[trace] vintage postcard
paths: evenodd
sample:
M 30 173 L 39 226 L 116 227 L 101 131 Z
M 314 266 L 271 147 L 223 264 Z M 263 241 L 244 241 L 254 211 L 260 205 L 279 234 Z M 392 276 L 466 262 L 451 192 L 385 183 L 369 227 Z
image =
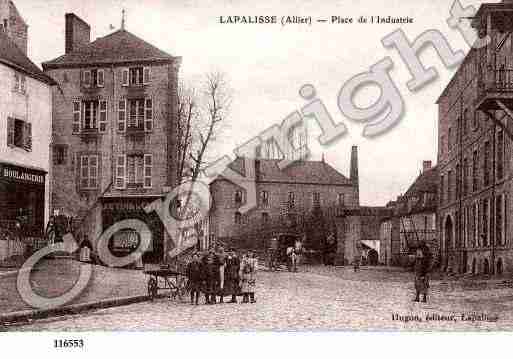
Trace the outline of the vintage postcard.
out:
M 176 1 L 154 0 L 0 0 L 0 331 L 7 335 L 16 332 L 214 332 L 465 332 L 507 332 L 513 329 L 513 103 L 513 1 L 509 0 L 352 0 Z M 51 347 L 64 350 L 85 346 L 85 336 L 52 336 Z

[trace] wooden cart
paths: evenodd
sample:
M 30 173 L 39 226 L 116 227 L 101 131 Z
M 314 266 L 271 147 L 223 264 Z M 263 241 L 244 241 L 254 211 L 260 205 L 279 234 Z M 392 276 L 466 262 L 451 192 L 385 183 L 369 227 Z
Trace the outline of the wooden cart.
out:
M 152 301 L 158 294 L 159 290 L 169 292 L 169 299 L 175 299 L 182 300 L 186 297 L 187 291 L 187 278 L 185 274 L 176 270 L 167 268 L 161 268 L 159 269 L 144 270 L 144 273 L 149 276 L 148 283 L 148 295 Z

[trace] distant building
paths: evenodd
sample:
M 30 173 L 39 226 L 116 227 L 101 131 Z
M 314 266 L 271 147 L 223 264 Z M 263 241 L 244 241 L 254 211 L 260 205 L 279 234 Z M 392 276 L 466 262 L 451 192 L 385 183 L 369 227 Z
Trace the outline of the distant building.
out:
M 430 248 L 437 262 L 440 256 L 437 226 L 437 193 L 438 171 L 436 166 L 432 167 L 431 161 L 423 161 L 423 170 L 404 195 L 398 197 L 396 201 L 386 206 L 392 210 L 392 214 L 382 220 L 380 232 L 381 244 L 384 249 L 382 261 L 388 265 L 407 265 L 410 261 L 409 256 L 413 255 L 420 242 L 425 242 Z
M 90 42 L 90 26 L 74 14 L 65 14 L 65 54 L 53 60 L 43 63 L 43 70 L 59 84 L 53 91 L 52 169 L 54 174 L 53 179 L 52 208 L 74 216 L 80 228 L 82 240 L 91 243 L 94 248 L 101 233 L 114 223 L 123 219 L 136 218 L 143 220 L 152 231 L 152 245 L 149 260 L 160 260 L 154 256 L 161 254 L 166 235 L 162 224 L 155 212 L 148 214 L 143 210 L 146 205 L 159 198 L 177 183 L 177 97 L 178 75 L 181 58 L 172 56 L 148 43 L 122 28 L 106 36 Z M 112 236 L 113 249 L 124 243 L 134 243 L 134 233 L 125 231 Z
M 513 62 L 512 53 L 513 49 L 511 16 L 513 9 L 513 1 L 504 1 L 500 3 L 484 3 L 472 19 L 472 24 L 482 40 L 487 35 L 491 41 L 484 47 L 472 48 L 438 100 L 439 111 L 438 136 L 439 230 L 441 241 L 442 267 L 452 272 L 489 274 L 513 271 L 513 223 L 509 219 L 512 206 L 512 155 L 511 136 L 513 108 Z
M 27 46 L 26 25 L 12 2 L 1 0 L 0 5 L 0 133 L 0 147 L 0 227 L 10 227 L 20 225 L 24 237 L 42 237 L 49 214 L 50 182 L 49 177 L 50 167 L 49 152 L 51 136 L 52 112 L 52 92 L 53 80 L 44 74 L 26 55 Z M 3 255 L 9 255 L 0 249 L 0 260 Z M 4 242 L 0 237 L 0 248 Z
M 278 159 L 251 159 L 239 157 L 229 167 L 240 174 L 249 178 L 254 178 L 257 197 L 257 207 L 245 214 L 239 213 L 239 208 L 247 202 L 247 196 L 243 189 L 221 175 L 210 184 L 213 206 L 210 213 L 210 235 L 212 240 L 228 241 L 236 245 L 238 241 L 251 241 L 257 237 L 261 239 L 272 232 L 303 231 L 308 221 L 316 216 L 334 216 L 337 208 L 354 208 L 359 206 L 357 159 L 357 149 L 353 146 L 351 166 L 351 178 L 347 178 L 324 161 L 298 161 L 282 170 L 278 166 Z M 323 238 L 312 239 L 316 234 L 310 234 L 307 239 L 316 242 L 315 246 L 320 246 Z M 253 163 L 254 168 L 247 166 L 254 172 L 254 176 L 245 173 L 247 163 Z M 319 225 L 318 230 L 320 236 L 321 229 Z

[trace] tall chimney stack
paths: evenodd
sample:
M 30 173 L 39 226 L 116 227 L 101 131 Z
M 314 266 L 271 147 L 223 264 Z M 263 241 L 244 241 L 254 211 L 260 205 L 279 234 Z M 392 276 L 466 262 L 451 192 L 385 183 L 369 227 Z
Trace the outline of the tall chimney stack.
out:
M 359 185 L 358 164 L 358 147 L 354 145 L 353 144 L 351 152 L 350 171 L 350 179 L 352 183 L 356 188 L 356 204 L 359 205 Z
M 66 13 L 65 16 L 65 54 L 78 50 L 82 48 L 90 43 L 90 26 L 83 20 L 77 16 L 73 13 Z

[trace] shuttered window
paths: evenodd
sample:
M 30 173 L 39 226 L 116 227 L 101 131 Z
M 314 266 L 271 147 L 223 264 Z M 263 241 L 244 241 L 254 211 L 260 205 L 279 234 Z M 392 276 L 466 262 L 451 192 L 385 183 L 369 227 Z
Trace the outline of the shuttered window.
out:
M 80 132 L 81 124 L 81 102 L 79 101 L 74 101 L 73 104 L 73 112 L 72 131 L 74 133 L 78 133 Z
M 118 101 L 118 131 L 123 132 L 125 131 L 126 127 L 126 101 L 125 99 Z
M 87 88 L 91 87 L 91 71 L 89 70 L 85 70 L 83 73 L 83 86 Z
M 126 186 L 126 155 L 118 155 L 116 159 L 116 172 L 115 187 L 118 189 L 124 189 Z
M 100 87 L 104 87 L 104 80 L 105 82 L 104 75 L 104 71 L 103 69 L 99 69 L 98 71 L 97 69 L 97 86 Z
M 129 69 L 127 68 L 123 69 L 122 70 L 122 86 L 128 86 L 129 84 Z
M 153 130 L 153 104 L 152 99 L 146 99 L 145 102 L 145 131 L 150 132 Z
M 150 67 L 144 67 L 143 72 L 144 73 L 143 78 L 143 84 L 149 84 L 150 82 Z
M 32 124 L 28 122 L 21 120 L 13 118 L 8 118 L 7 123 L 7 142 L 8 146 L 21 148 L 27 151 L 32 151 Z
M 153 159 L 151 154 L 145 154 L 144 157 L 144 188 L 151 188 L 152 186 L 152 177 Z
M 101 132 L 105 132 L 107 127 L 107 101 L 102 100 L 101 102 L 100 100 L 99 111 L 99 131 Z
M 99 164 L 98 155 L 82 155 L 80 158 L 80 189 L 84 190 L 89 189 L 96 189 L 98 186 L 98 180 L 99 176 L 98 174 L 99 168 Z

